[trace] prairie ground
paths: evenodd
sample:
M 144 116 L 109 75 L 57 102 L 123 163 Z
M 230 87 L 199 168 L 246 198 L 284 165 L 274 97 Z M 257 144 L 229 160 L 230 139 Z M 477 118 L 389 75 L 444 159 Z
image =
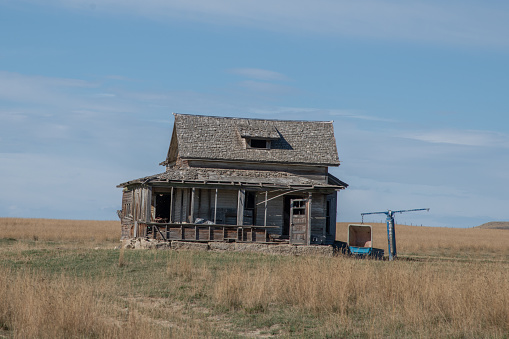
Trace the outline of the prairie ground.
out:
M 253 337 L 380 338 L 392 337 L 509 338 L 509 247 L 506 243 L 509 236 L 508 230 L 458 229 L 396 226 L 399 261 L 358 260 L 347 257 L 293 257 L 247 253 L 203 252 L 165 250 L 118 250 L 119 223 L 114 221 L 82 221 L 0 218 L 0 338 L 200 338 L 204 337 L 237 338 Z M 386 248 L 385 225 L 373 225 L 375 247 Z M 338 223 L 338 240 L 346 240 L 346 223 Z

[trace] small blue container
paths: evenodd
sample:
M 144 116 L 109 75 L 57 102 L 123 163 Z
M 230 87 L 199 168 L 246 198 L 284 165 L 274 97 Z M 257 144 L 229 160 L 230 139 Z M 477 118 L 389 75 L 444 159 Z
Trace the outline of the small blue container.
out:
M 353 255 L 366 255 L 368 256 L 372 254 L 373 247 L 358 247 L 350 246 L 350 253 Z

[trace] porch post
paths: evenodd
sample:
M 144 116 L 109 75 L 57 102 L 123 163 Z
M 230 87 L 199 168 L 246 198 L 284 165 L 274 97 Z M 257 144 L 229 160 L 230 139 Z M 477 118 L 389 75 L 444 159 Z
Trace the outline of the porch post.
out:
M 191 190 L 191 195 L 190 212 L 190 223 L 194 223 L 194 207 L 195 193 L 195 189 L 194 186 Z
M 237 224 L 238 226 L 242 226 L 243 224 L 244 215 L 245 195 L 245 189 L 239 189 L 238 194 L 238 198 L 237 217 Z
M 264 210 L 264 226 L 267 226 L 267 205 L 268 195 L 268 191 L 265 191 L 265 195 Z
M 218 190 L 216 187 L 215 191 L 215 195 L 214 212 L 214 224 L 216 224 L 217 210 L 217 202 L 218 194 Z
M 312 203 L 312 194 L 310 191 L 308 194 L 308 202 L 307 211 L 308 209 L 307 216 L 307 245 L 310 245 L 311 237 L 311 221 Z
M 172 223 L 173 221 L 173 213 L 174 197 L 174 187 L 171 187 L 171 196 L 170 207 L 170 211 L 169 222 Z
M 133 238 L 137 238 L 138 236 L 138 221 L 135 221 L 134 223 Z
M 145 220 L 147 223 L 151 221 L 151 205 L 152 191 L 151 187 L 147 187 L 146 189 L 145 196 L 146 197 L 145 199 L 146 207 Z

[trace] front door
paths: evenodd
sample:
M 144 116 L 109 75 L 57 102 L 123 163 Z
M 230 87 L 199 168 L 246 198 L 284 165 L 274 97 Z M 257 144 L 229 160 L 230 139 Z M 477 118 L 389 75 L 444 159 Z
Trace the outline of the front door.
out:
M 307 245 L 308 235 L 308 226 L 307 203 L 307 199 L 291 199 L 290 210 L 290 231 L 289 229 L 290 243 L 293 244 L 302 244 Z

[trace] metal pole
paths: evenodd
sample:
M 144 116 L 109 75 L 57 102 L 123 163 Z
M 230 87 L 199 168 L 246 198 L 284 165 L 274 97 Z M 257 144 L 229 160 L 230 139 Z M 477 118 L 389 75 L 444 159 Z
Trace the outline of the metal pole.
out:
M 391 215 L 392 237 L 392 254 L 393 258 L 396 258 L 397 254 L 396 242 L 395 229 L 395 224 L 394 215 Z
M 389 213 L 386 214 L 387 216 L 386 220 L 387 228 L 388 249 L 389 255 L 389 260 L 393 261 L 392 250 L 392 245 L 391 247 L 392 240 L 392 236 L 391 219 L 390 210 Z

